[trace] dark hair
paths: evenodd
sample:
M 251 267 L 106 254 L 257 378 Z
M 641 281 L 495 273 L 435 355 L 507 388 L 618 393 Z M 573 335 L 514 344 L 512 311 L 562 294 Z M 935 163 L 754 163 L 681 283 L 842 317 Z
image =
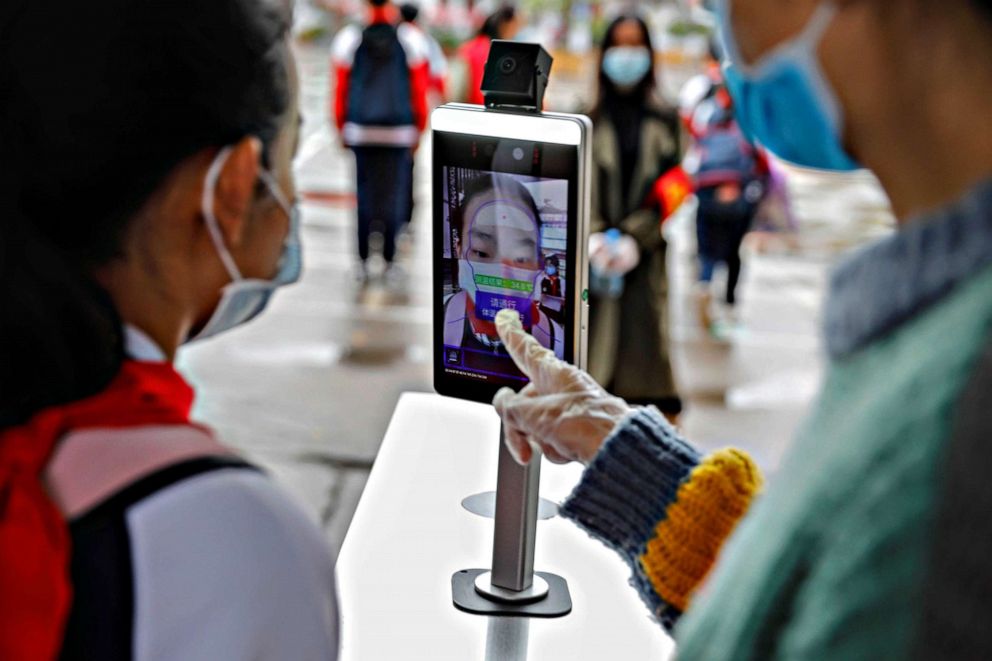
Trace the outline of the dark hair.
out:
M 453 212 L 450 225 L 458 229 L 460 242 L 464 242 L 465 228 L 465 211 L 473 198 L 487 194 L 494 191 L 505 191 L 509 197 L 520 200 L 532 214 L 539 229 L 543 223 L 536 203 L 531 193 L 522 183 L 512 176 L 498 173 L 486 173 L 470 180 L 465 184 L 461 203 Z
M 409 23 L 412 23 L 416 21 L 419 14 L 419 8 L 417 5 L 410 3 L 403 3 L 399 9 L 402 20 Z
M 716 35 L 714 34 L 708 39 L 707 48 L 708 55 L 710 59 L 719 62 L 723 60 L 723 56 L 722 47 Z
M 120 255 L 123 236 L 130 221 L 169 174 L 183 160 L 203 150 L 233 143 L 252 134 L 269 146 L 290 101 L 284 36 L 289 25 L 283 9 L 269 0 L 174 0 L 170 2 L 135 0 L 52 1 L 6 0 L 0 13 L 0 166 L 5 178 L 0 196 L 0 289 L 4 310 L 0 320 L 0 428 L 21 421 L 44 407 L 78 399 L 101 390 L 118 371 L 123 357 L 122 326 L 110 298 L 91 278 L 92 269 Z
M 511 5 L 503 5 L 498 9 L 487 17 L 480 28 L 478 34 L 486 36 L 492 39 L 500 39 L 503 26 L 513 21 L 516 16 L 516 9 Z
M 597 77 L 598 85 L 597 101 L 589 114 L 596 121 L 620 94 L 615 85 L 603 71 L 603 59 L 607 50 L 616 45 L 616 34 L 620 25 L 629 21 L 636 23 L 640 29 L 651 59 L 652 66 L 630 94 L 641 100 L 645 100 L 654 92 L 656 87 L 654 66 L 655 52 L 648 27 L 644 20 L 639 15 L 626 13 L 618 16 L 607 26 L 600 48 Z

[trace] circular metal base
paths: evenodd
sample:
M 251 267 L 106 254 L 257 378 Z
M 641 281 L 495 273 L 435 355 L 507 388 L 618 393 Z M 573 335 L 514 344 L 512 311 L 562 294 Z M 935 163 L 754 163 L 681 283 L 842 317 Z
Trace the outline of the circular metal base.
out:
M 478 575 L 474 582 L 475 591 L 480 595 L 488 599 L 501 602 L 522 604 L 533 603 L 545 598 L 549 591 L 549 583 L 535 573 L 531 587 L 521 591 L 515 591 L 492 585 L 490 570 Z
M 495 518 L 495 491 L 489 491 L 471 495 L 464 498 L 461 502 L 463 508 L 473 514 L 487 518 Z M 555 517 L 558 513 L 559 508 L 557 504 L 544 498 L 539 498 L 537 516 L 538 520 L 546 520 Z

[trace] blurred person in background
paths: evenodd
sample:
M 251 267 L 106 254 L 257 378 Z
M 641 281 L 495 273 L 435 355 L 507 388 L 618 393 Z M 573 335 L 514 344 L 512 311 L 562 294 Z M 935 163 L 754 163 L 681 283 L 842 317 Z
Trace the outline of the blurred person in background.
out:
M 359 263 L 356 277 L 363 283 L 369 279 L 370 236 L 375 228 L 380 228 L 383 238 L 382 256 L 386 263 L 386 277 L 399 282 L 404 275 L 394 266 L 397 233 L 409 222 L 411 212 L 413 156 L 427 122 L 427 92 L 429 81 L 429 47 L 424 33 L 408 23 L 399 23 L 399 11 L 387 0 L 369 0 L 369 15 L 366 26 L 348 25 L 337 34 L 331 48 L 331 59 L 336 88 L 333 96 L 332 115 L 344 144 L 354 152 L 356 167 L 357 223 Z
M 760 469 L 746 453 L 732 448 L 706 454 L 687 441 L 656 409 L 635 407 L 605 392 L 588 374 L 553 358 L 520 329 L 514 314 L 496 317 L 499 336 L 531 382 L 519 395 L 506 388 L 493 400 L 505 424 L 507 444 L 520 461 L 528 461 L 538 447 L 550 460 L 586 462 L 583 478 L 559 511 L 617 550 L 630 563 L 634 585 L 660 624 L 674 632 L 679 659 L 992 659 L 992 497 L 990 433 L 992 424 L 992 107 L 992 0 L 719 0 L 718 14 L 729 63 L 725 75 L 741 126 L 774 154 L 799 166 L 839 172 L 868 166 L 881 180 L 900 222 L 898 232 L 851 255 L 834 270 L 823 315 L 828 366 L 819 400 L 765 492 Z
M 511 5 L 503 5 L 486 17 L 476 36 L 461 46 L 455 59 L 452 63 L 451 88 L 451 100 L 480 105 L 484 104 L 481 86 L 491 41 L 495 39 L 512 40 L 521 29 L 521 20 L 515 7 Z
M 659 230 L 661 212 L 657 204 L 649 203 L 655 182 L 681 161 L 680 134 L 677 113 L 661 104 L 657 97 L 653 46 L 646 23 L 638 15 L 623 15 L 610 22 L 603 39 L 598 74 L 598 99 L 590 114 L 594 124 L 591 239 L 590 260 L 593 270 L 623 282 L 611 292 L 594 286 L 590 302 L 589 372 L 612 393 L 635 403 L 654 406 L 675 420 L 683 407 L 673 375 L 670 355 L 666 243 Z
M 298 138 L 297 81 L 288 38 L 290 7 L 269 0 L 39 2 L 11 0 L 0 6 L 0 86 L 8 92 L 0 102 L 0 287 L 6 308 L 0 322 L 0 658 L 12 660 L 73 659 L 226 659 L 237 660 L 334 659 L 337 655 L 337 612 L 332 557 L 319 529 L 270 478 L 222 445 L 207 427 L 189 418 L 195 392 L 172 366 L 180 345 L 231 329 L 259 314 L 276 288 L 294 282 L 300 274 L 299 222 L 291 164 Z
M 755 243 L 760 252 L 768 242 L 770 232 L 780 233 L 785 246 L 795 249 L 796 243 L 795 232 L 798 226 L 792 207 L 786 171 L 769 156 L 766 151 L 759 149 L 759 156 L 766 171 L 764 178 L 764 194 L 752 219 L 751 231 L 759 233 Z M 706 126 L 706 120 L 712 116 L 712 109 L 733 102 L 726 95 L 726 88 L 724 84 L 719 43 L 715 36 L 710 41 L 702 72 L 689 79 L 680 89 L 678 100 L 680 116 L 690 137 L 697 138 Z M 710 303 L 713 296 L 708 287 L 698 287 L 696 291 L 696 306 L 701 325 L 712 330 L 719 330 L 721 326 L 714 326 Z M 684 166 L 690 170 L 698 167 L 698 152 L 693 141 L 686 151 Z M 717 105 L 712 102 L 714 98 L 721 89 L 724 96 Z M 736 317 L 730 308 L 728 317 L 732 320 Z
M 693 142 L 684 163 L 685 170 L 692 178 L 697 201 L 696 228 L 698 263 L 698 281 L 694 293 L 700 325 L 716 337 L 721 338 L 736 324 L 736 294 L 742 267 L 740 251 L 743 240 L 767 191 L 769 178 L 767 160 L 758 147 L 749 141 L 735 119 L 732 100 L 722 81 L 715 81 L 712 93 L 697 104 L 687 122 Z M 727 270 L 723 301 L 719 315 L 713 315 L 712 281 L 716 266 L 723 264 Z

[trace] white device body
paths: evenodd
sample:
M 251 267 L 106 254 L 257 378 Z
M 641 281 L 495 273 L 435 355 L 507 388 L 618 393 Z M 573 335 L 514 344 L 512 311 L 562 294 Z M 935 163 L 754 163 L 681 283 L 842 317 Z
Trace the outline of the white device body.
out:
M 574 297 L 575 327 L 571 337 L 575 365 L 585 370 L 588 356 L 588 239 L 590 231 L 592 159 L 592 121 L 583 115 L 560 113 L 513 113 L 488 110 L 478 105 L 450 103 L 438 108 L 431 114 L 431 130 L 475 136 L 529 141 L 574 147 L 578 151 L 577 196 L 578 200 L 574 276 L 575 286 L 570 287 L 569 296 Z

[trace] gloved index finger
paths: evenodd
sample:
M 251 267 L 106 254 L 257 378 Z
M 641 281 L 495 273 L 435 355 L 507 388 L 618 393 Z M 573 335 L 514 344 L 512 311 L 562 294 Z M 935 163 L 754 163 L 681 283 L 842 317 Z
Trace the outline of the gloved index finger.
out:
M 524 331 L 518 314 L 511 310 L 500 310 L 495 320 L 497 331 L 509 354 L 517 366 L 530 380 L 533 387 L 530 396 L 567 392 L 578 392 L 600 388 L 588 374 L 557 358 L 551 350 L 543 346 L 531 335 Z
M 504 309 L 498 313 L 495 320 L 497 331 L 509 354 L 519 369 L 540 389 L 549 380 L 542 378 L 548 370 L 556 367 L 559 362 L 552 351 L 542 346 L 534 337 L 523 330 L 519 315 L 515 311 Z

